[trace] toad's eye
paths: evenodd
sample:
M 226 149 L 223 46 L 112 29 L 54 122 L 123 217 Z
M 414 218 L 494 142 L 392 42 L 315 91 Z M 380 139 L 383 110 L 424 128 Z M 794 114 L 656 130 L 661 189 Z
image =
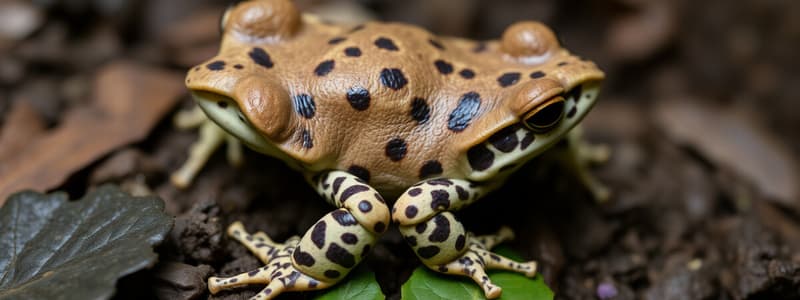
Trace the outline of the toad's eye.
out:
M 559 96 L 552 99 L 544 103 L 530 112 L 525 117 L 525 125 L 530 129 L 535 132 L 541 133 L 546 132 L 554 128 L 559 124 L 563 117 L 565 104 L 564 102 L 564 98 Z

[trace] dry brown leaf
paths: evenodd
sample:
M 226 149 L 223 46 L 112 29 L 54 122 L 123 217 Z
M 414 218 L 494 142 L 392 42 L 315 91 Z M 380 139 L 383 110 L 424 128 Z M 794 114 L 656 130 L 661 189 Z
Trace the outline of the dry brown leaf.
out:
M 37 138 L 43 134 L 45 130 L 45 122 L 28 101 L 14 101 L 4 126 L 0 128 L 0 174 L 5 169 L 6 163 L 11 155 L 30 143 L 31 140 Z
M 760 191 L 772 199 L 790 208 L 800 209 L 800 192 L 797 184 L 800 180 L 800 172 L 797 168 L 797 162 L 787 149 L 785 145 L 759 122 L 746 114 L 737 110 L 727 109 L 701 104 L 702 101 L 661 101 L 655 107 L 655 115 L 657 123 L 672 139 L 695 148 L 706 158 L 718 165 L 730 169 L 756 184 Z
M 60 184 L 70 175 L 118 147 L 143 139 L 153 127 L 174 105 L 184 91 L 182 75 L 128 62 L 114 62 L 100 69 L 95 79 L 93 99 L 88 106 L 77 108 L 66 113 L 61 124 L 21 151 L 15 153 L 0 163 L 7 166 L 0 171 L 0 199 L 6 199 L 11 193 L 24 189 L 43 191 L 53 188 Z

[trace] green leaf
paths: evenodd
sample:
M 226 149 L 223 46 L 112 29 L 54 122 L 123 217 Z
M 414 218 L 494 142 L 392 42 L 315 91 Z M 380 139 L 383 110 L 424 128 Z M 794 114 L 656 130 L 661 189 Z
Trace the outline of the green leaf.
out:
M 424 266 L 420 266 L 415 270 L 410 278 L 401 288 L 401 299 L 406 300 L 472 300 L 485 299 L 483 292 L 477 284 L 467 277 L 441 274 L 430 270 Z M 489 270 L 488 274 L 493 283 L 504 289 L 500 300 L 552 300 L 554 296 L 553 292 L 548 288 L 539 274 L 533 278 L 529 278 L 521 274 L 507 271 Z M 522 260 L 520 256 L 503 246 L 497 248 L 497 253 L 518 261 Z
M 155 264 L 158 255 L 151 248 L 162 241 L 172 225 L 172 218 L 163 212 L 164 203 L 156 197 L 132 197 L 112 186 L 104 186 L 87 194 L 82 200 L 69 202 L 65 193 L 56 193 L 47 195 L 33 192 L 24 192 L 12 195 L 0 211 L 0 295 L 0 299 L 108 299 L 114 294 L 116 282 L 119 278 Z
M 364 267 L 360 267 L 352 272 L 344 281 L 327 290 L 324 291 L 314 299 L 319 300 L 383 300 L 385 297 L 381 290 L 379 285 L 375 279 L 374 273 Z

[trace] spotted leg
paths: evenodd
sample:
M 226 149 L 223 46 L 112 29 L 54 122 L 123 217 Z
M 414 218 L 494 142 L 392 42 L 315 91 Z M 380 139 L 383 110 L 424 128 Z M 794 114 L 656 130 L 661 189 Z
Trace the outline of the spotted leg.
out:
M 492 299 L 499 297 L 502 292 L 501 288 L 493 284 L 485 272 L 486 269 L 502 269 L 522 273 L 531 277 L 536 274 L 536 262 L 518 263 L 497 254 L 491 253 L 490 249 L 499 243 L 513 238 L 513 234 L 509 228 L 502 228 L 497 234 L 484 236 L 474 236 L 465 231 L 464 227 L 449 210 L 455 210 L 470 204 L 488 191 L 489 187 L 475 186 L 464 180 L 432 179 L 413 186 L 401 195 L 394 207 L 392 217 L 399 225 L 400 231 L 422 262 L 431 269 L 440 273 L 467 276 L 473 279 L 483 290 L 486 297 Z
M 389 220 L 389 209 L 376 191 L 358 178 L 346 172 L 333 171 L 311 178 L 316 189 L 331 203 L 340 208 L 325 215 L 300 238 L 294 237 L 281 244 L 274 243 L 264 233 L 246 234 L 240 224 L 234 223 L 229 230 L 229 234 L 242 243 L 265 263 L 264 267 L 228 278 L 217 278 L 213 277 L 209 279 L 209 289 L 213 294 L 224 289 L 250 284 L 268 284 L 265 288 L 252 299 L 271 299 L 285 291 L 303 291 L 323 289 L 331 286 L 338 282 L 363 259 L 382 233 L 386 230 Z
M 243 225 L 239 222 L 234 222 L 227 230 L 228 234 L 246 247 L 260 259 L 266 265 L 257 269 L 230 277 L 209 277 L 208 286 L 211 293 L 215 294 L 222 290 L 251 284 L 268 283 L 267 287 L 250 299 L 270 299 L 284 291 L 322 289 L 329 287 L 332 283 L 315 279 L 298 271 L 292 264 L 292 256 L 300 239 L 298 236 L 291 237 L 283 243 L 275 243 L 265 234 L 261 232 L 251 235 L 243 229 Z
M 223 143 L 227 143 L 227 157 L 229 162 L 233 165 L 237 166 L 241 164 L 242 160 L 242 149 L 240 141 L 223 130 L 215 123 L 209 120 L 199 107 L 195 107 L 190 111 L 183 111 L 178 113 L 175 117 L 174 122 L 175 126 L 181 129 L 186 129 L 199 128 L 199 138 L 191 147 L 189 151 L 189 156 L 186 162 L 176 171 L 170 177 L 172 183 L 176 186 L 182 188 L 189 186 L 193 179 L 206 163 L 215 150 L 220 147 Z

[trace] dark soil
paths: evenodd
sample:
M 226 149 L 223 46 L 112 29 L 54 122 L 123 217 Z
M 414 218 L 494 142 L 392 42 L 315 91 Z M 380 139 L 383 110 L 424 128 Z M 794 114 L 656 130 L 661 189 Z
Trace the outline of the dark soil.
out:
M 467 228 L 479 234 L 493 232 L 503 225 L 512 226 L 518 237 L 510 246 L 527 258 L 539 260 L 542 274 L 559 299 L 800 299 L 800 175 L 797 170 L 800 145 L 798 106 L 799 93 L 800 2 L 791 0 L 619 1 L 426 0 L 398 1 L 367 0 L 354 2 L 380 19 L 417 23 L 437 33 L 481 39 L 497 38 L 513 20 L 538 19 L 554 28 L 568 49 L 599 64 L 608 76 L 600 102 L 584 123 L 588 140 L 611 147 L 611 160 L 592 171 L 614 191 L 610 201 L 597 204 L 570 174 L 537 159 L 519 171 L 505 187 L 459 213 Z M 303 233 L 330 209 L 301 178 L 278 161 L 246 150 L 243 167 L 231 167 L 220 150 L 188 188 L 181 191 L 170 184 L 168 175 L 182 164 L 197 132 L 175 130 L 169 113 L 145 138 L 100 156 L 54 188 L 66 190 L 76 198 L 99 183 L 116 182 L 135 194 L 153 192 L 164 198 L 169 213 L 176 216 L 173 231 L 159 249 L 160 261 L 156 267 L 127 277 L 119 283 L 116 299 L 245 299 L 264 287 L 252 286 L 210 296 L 203 281 L 212 274 L 231 275 L 259 267 L 259 262 L 242 247 L 225 236 L 225 226 L 240 219 L 250 231 L 263 231 L 278 241 Z M 204 0 L 144 1 L 76 0 L 20 2 L 0 2 L 0 13 L 13 9 L 28 22 L 17 28 L 0 16 L 0 41 L 0 176 L 11 148 L 23 152 L 34 136 L 57 128 L 69 111 L 88 105 L 100 68 L 120 59 L 180 73 L 216 53 L 217 19 L 227 2 Z M 387 233 L 366 261 L 389 299 L 399 299 L 400 286 L 420 263 L 394 228 Z M 299 0 L 301 7 L 320 10 L 340 2 Z M 23 102 L 33 109 L 35 117 L 12 117 L 13 108 Z M 187 95 L 171 112 L 192 107 Z M 307 299 L 311 294 L 289 293 L 281 299 Z M 25 128 L 31 135 L 14 136 L 7 128 Z

